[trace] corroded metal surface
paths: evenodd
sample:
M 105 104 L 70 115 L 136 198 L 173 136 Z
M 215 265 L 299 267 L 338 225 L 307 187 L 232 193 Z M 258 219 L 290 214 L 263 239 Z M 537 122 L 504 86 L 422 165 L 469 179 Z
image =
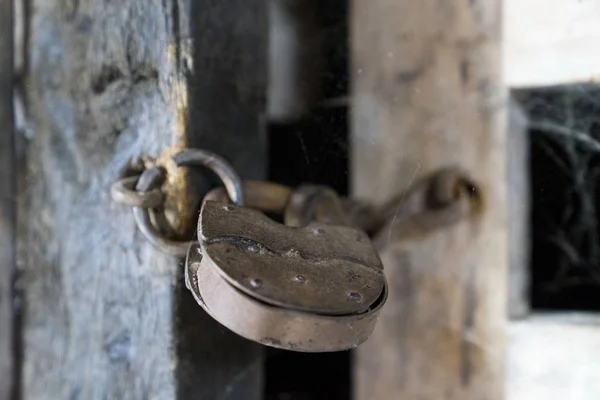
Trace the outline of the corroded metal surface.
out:
M 373 330 L 379 313 L 387 297 L 387 287 L 381 262 L 367 234 L 358 229 L 343 225 L 345 221 L 341 203 L 336 194 L 329 189 L 315 186 L 304 186 L 293 191 L 287 187 L 265 182 L 250 182 L 244 187 L 250 193 L 248 207 L 239 207 L 229 203 L 223 189 L 214 190 L 204 198 L 198 226 L 199 241 L 190 247 L 186 264 L 186 284 L 199 304 L 216 320 L 241 336 L 269 346 L 303 352 L 321 352 L 347 350 L 356 347 L 367 339 Z M 272 220 L 258 209 L 285 215 L 286 220 L 294 220 L 298 226 L 283 225 Z
M 232 285 L 249 295 L 269 304 L 287 308 L 323 314 L 336 315 L 363 312 L 379 297 L 385 284 L 381 262 L 369 239 L 361 231 L 343 226 L 312 223 L 305 227 L 291 227 L 274 222 L 259 211 L 216 202 L 207 201 L 202 208 L 199 224 L 199 235 L 206 263 L 216 269 Z
M 369 267 L 378 269 L 382 268 L 380 259 L 367 237 L 362 231 L 345 226 L 324 224 L 314 227 L 308 226 L 301 228 L 291 227 L 276 223 L 257 210 L 214 202 L 205 202 L 201 212 L 198 227 L 200 240 L 206 243 L 223 236 L 235 236 L 260 243 L 268 244 L 270 249 L 276 251 L 286 251 L 291 248 L 302 254 L 319 254 L 319 258 L 344 258 L 354 260 Z

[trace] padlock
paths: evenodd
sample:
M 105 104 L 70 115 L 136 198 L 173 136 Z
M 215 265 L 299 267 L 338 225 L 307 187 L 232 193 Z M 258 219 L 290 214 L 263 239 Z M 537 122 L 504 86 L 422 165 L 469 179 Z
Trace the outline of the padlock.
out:
M 370 240 L 364 232 L 348 226 L 313 221 L 303 226 L 288 226 L 274 221 L 258 210 L 283 213 L 283 206 L 290 201 L 282 196 L 283 187 L 265 182 L 246 182 L 245 185 L 270 185 L 276 188 L 245 189 L 246 206 L 242 207 L 229 203 L 224 191 L 220 189 L 211 192 L 204 198 L 198 225 L 198 242 L 190 246 L 186 262 L 185 278 L 187 286 L 203 309 L 217 321 L 239 335 L 268 346 L 302 352 L 324 352 L 345 350 L 357 347 L 367 339 L 373 330 L 379 313 L 387 297 L 387 286 L 381 261 Z
M 452 167 L 440 170 L 383 206 L 377 207 L 348 199 L 342 202 L 333 190 L 321 186 L 305 185 L 293 191 L 289 187 L 261 181 L 242 181 L 236 171 L 225 159 L 211 152 L 198 149 L 186 149 L 172 157 L 176 166 L 201 166 L 210 169 L 222 180 L 224 188 L 212 190 L 204 198 L 198 226 L 198 241 L 179 241 L 164 235 L 160 221 L 166 221 L 161 205 L 165 195 L 158 190 L 165 173 L 156 166 L 145 170 L 139 179 L 126 178 L 114 184 L 110 192 L 115 200 L 132 206 L 137 225 L 149 242 L 166 253 L 179 257 L 186 256 L 185 281 L 196 300 L 213 318 L 241 336 L 268 346 L 304 352 L 321 352 L 345 350 L 357 347 L 369 337 L 387 297 L 387 285 L 375 247 L 382 248 L 392 241 L 418 238 L 436 229 L 479 215 L 482 209 L 481 193 L 465 173 Z M 285 224 L 279 224 L 262 213 L 282 214 Z M 369 231 L 372 239 L 363 231 L 354 227 Z

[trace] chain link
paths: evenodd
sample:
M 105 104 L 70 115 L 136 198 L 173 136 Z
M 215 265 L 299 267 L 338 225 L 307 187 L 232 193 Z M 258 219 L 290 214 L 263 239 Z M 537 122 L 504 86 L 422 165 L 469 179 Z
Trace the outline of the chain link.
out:
M 224 187 L 214 189 L 204 196 L 203 203 L 209 200 L 245 206 L 269 213 L 282 215 L 285 224 L 291 226 L 303 226 L 313 221 L 352 226 L 367 232 L 379 249 L 389 244 L 391 240 L 399 240 L 419 236 L 477 214 L 482 208 L 481 194 L 474 183 L 460 170 L 453 168 L 443 169 L 417 183 L 383 206 L 378 207 L 352 199 L 340 199 L 336 192 L 326 186 L 306 185 L 293 189 L 287 186 L 265 181 L 243 181 L 232 166 L 220 156 L 209 151 L 197 149 L 186 149 L 172 157 L 178 167 L 204 167 L 214 172 L 223 182 Z M 131 206 L 138 227 L 148 241 L 165 253 L 183 258 L 194 240 L 182 241 L 170 239 L 157 228 L 166 223 L 164 208 L 165 195 L 160 190 L 165 178 L 165 170 L 156 166 L 144 171 L 141 175 L 123 178 L 111 186 L 112 200 L 118 203 Z
M 174 240 L 164 235 L 155 225 L 154 221 L 166 222 L 163 207 L 165 197 L 159 189 L 165 178 L 165 171 L 157 166 L 145 170 L 139 177 L 127 177 L 116 182 L 111 188 L 111 193 L 113 201 L 133 207 L 133 213 L 138 227 L 149 242 L 167 254 L 179 257 L 185 257 L 192 240 L 186 241 Z M 210 169 L 220 178 L 225 187 L 228 198 L 237 205 L 244 205 L 243 183 L 236 171 L 225 159 L 211 152 L 198 149 L 188 149 L 174 155 L 173 160 L 178 167 L 195 167 L 200 166 Z M 131 189 L 135 184 L 135 190 Z
M 140 191 L 136 190 L 136 186 L 139 180 L 141 175 L 137 175 L 124 178 L 116 182 L 111 188 L 111 194 L 112 198 L 115 202 L 133 207 L 150 208 L 158 207 L 162 205 L 165 199 L 163 193 L 157 188 L 147 191 Z

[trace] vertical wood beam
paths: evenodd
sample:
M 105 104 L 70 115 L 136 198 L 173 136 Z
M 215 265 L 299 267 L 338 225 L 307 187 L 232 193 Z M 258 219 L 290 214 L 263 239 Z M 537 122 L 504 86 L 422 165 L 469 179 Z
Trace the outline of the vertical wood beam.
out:
M 13 17 L 12 0 L 0 0 L 0 399 L 10 399 L 14 389 L 15 367 L 13 345 L 13 275 L 15 270 L 16 256 L 16 206 L 15 202 L 16 188 L 16 177 L 14 147 L 13 100 Z
M 505 94 L 501 82 L 501 25 L 500 0 L 413 1 L 409 0 L 353 0 L 351 12 L 352 150 L 352 190 L 356 197 L 382 203 L 420 178 L 442 167 L 460 167 L 472 178 L 483 198 L 483 209 L 479 217 L 438 231 L 424 238 L 389 244 L 381 254 L 390 286 L 390 296 L 371 338 L 357 350 L 355 361 L 355 400 L 402 399 L 503 399 L 506 302 L 507 247 L 505 147 Z
M 173 372 L 178 359 L 174 351 L 174 277 L 181 264 L 149 245 L 136 227 L 130 208 L 113 203 L 109 196 L 111 184 L 134 163 L 144 159 L 157 159 L 168 168 L 172 193 L 181 194 L 186 190 L 179 173 L 167 162 L 169 154 L 185 145 L 186 86 L 181 71 L 182 52 L 178 0 L 156 1 L 33 1 L 31 6 L 26 87 L 30 135 L 27 151 L 27 186 L 22 201 L 26 203 L 19 243 L 25 306 L 23 321 L 24 346 L 23 397 L 29 399 L 108 399 L 174 398 L 177 384 Z
M 530 166 L 530 140 L 526 115 L 516 100 L 511 100 L 508 110 L 507 152 L 508 216 L 509 263 L 508 284 L 508 314 L 511 319 L 525 318 L 529 313 L 530 309 L 529 293 L 531 273 L 530 262 L 531 244 L 531 206 L 530 185 L 531 181 Z
M 262 361 L 259 347 L 227 331 L 205 314 L 182 286 L 182 263 L 153 248 L 137 229 L 130 208 L 112 203 L 109 194 L 111 184 L 132 166 L 153 161 L 167 168 L 167 210 L 177 215 L 174 226 L 183 233 L 197 217 L 191 186 L 169 157 L 185 146 L 198 146 L 217 151 L 233 162 L 245 178 L 263 178 L 266 165 L 264 143 L 258 121 L 264 108 L 266 49 L 265 36 L 259 33 L 265 27 L 261 2 L 237 1 L 232 2 L 171 0 L 78 1 L 32 0 L 27 60 L 26 93 L 30 142 L 27 147 L 27 187 L 20 201 L 24 203 L 18 241 L 25 305 L 23 391 L 24 398 L 115 399 L 177 398 L 254 399 L 260 395 Z

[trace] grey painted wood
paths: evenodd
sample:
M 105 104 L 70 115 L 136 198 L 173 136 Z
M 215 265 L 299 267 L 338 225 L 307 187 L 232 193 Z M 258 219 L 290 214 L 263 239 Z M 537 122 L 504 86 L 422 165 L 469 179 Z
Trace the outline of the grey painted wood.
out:
M 256 26 L 257 2 L 244 13 L 238 13 L 247 2 L 186 2 L 178 0 L 94 1 L 32 0 L 26 88 L 31 140 L 28 144 L 27 185 L 23 228 L 19 235 L 19 253 L 25 302 L 23 392 L 25 399 L 217 399 L 258 398 L 261 364 L 259 348 L 221 328 L 197 307 L 180 282 L 181 262 L 161 254 L 142 238 L 128 208 L 111 203 L 108 189 L 117 177 L 142 159 L 156 158 L 171 173 L 170 190 L 182 195 L 191 188 L 167 160 L 169 155 L 186 144 L 204 146 L 233 157 L 234 165 L 248 167 L 242 174 L 255 177 L 263 174 L 264 154 L 258 136 L 258 104 L 262 104 L 264 85 L 259 73 L 242 69 L 256 60 L 252 46 L 261 37 L 250 33 Z M 184 208 L 193 215 L 184 196 L 173 196 L 168 202 L 168 208 Z
M 23 394 L 26 399 L 106 399 L 173 398 L 175 391 L 172 316 L 174 274 L 179 262 L 163 255 L 145 242 L 136 228 L 129 209 L 112 203 L 109 196 L 109 186 L 134 161 L 145 155 L 158 156 L 163 148 L 176 143 L 179 126 L 177 105 L 179 74 L 174 53 L 178 45 L 174 29 L 176 2 L 129 1 L 116 3 L 91 1 L 33 1 L 30 31 L 29 61 L 26 92 L 32 137 L 28 147 L 28 174 L 26 226 L 20 237 L 23 288 L 25 301 Z
M 530 277 L 530 253 L 531 249 L 530 228 L 531 222 L 530 213 L 531 207 L 530 184 L 531 180 L 529 162 L 530 158 L 529 137 L 527 126 L 527 118 L 516 101 L 511 101 L 508 111 L 507 152 L 507 164 L 508 232 L 509 267 L 508 284 L 508 311 L 510 319 L 524 318 L 530 311 L 529 289 Z
M 12 0 L 0 0 L 0 399 L 9 399 L 14 388 L 15 368 L 13 345 L 13 294 L 12 283 L 16 260 L 15 253 L 16 213 L 15 196 L 16 190 L 14 146 L 13 133 L 13 108 L 12 104 L 13 80 L 13 44 L 12 21 Z

